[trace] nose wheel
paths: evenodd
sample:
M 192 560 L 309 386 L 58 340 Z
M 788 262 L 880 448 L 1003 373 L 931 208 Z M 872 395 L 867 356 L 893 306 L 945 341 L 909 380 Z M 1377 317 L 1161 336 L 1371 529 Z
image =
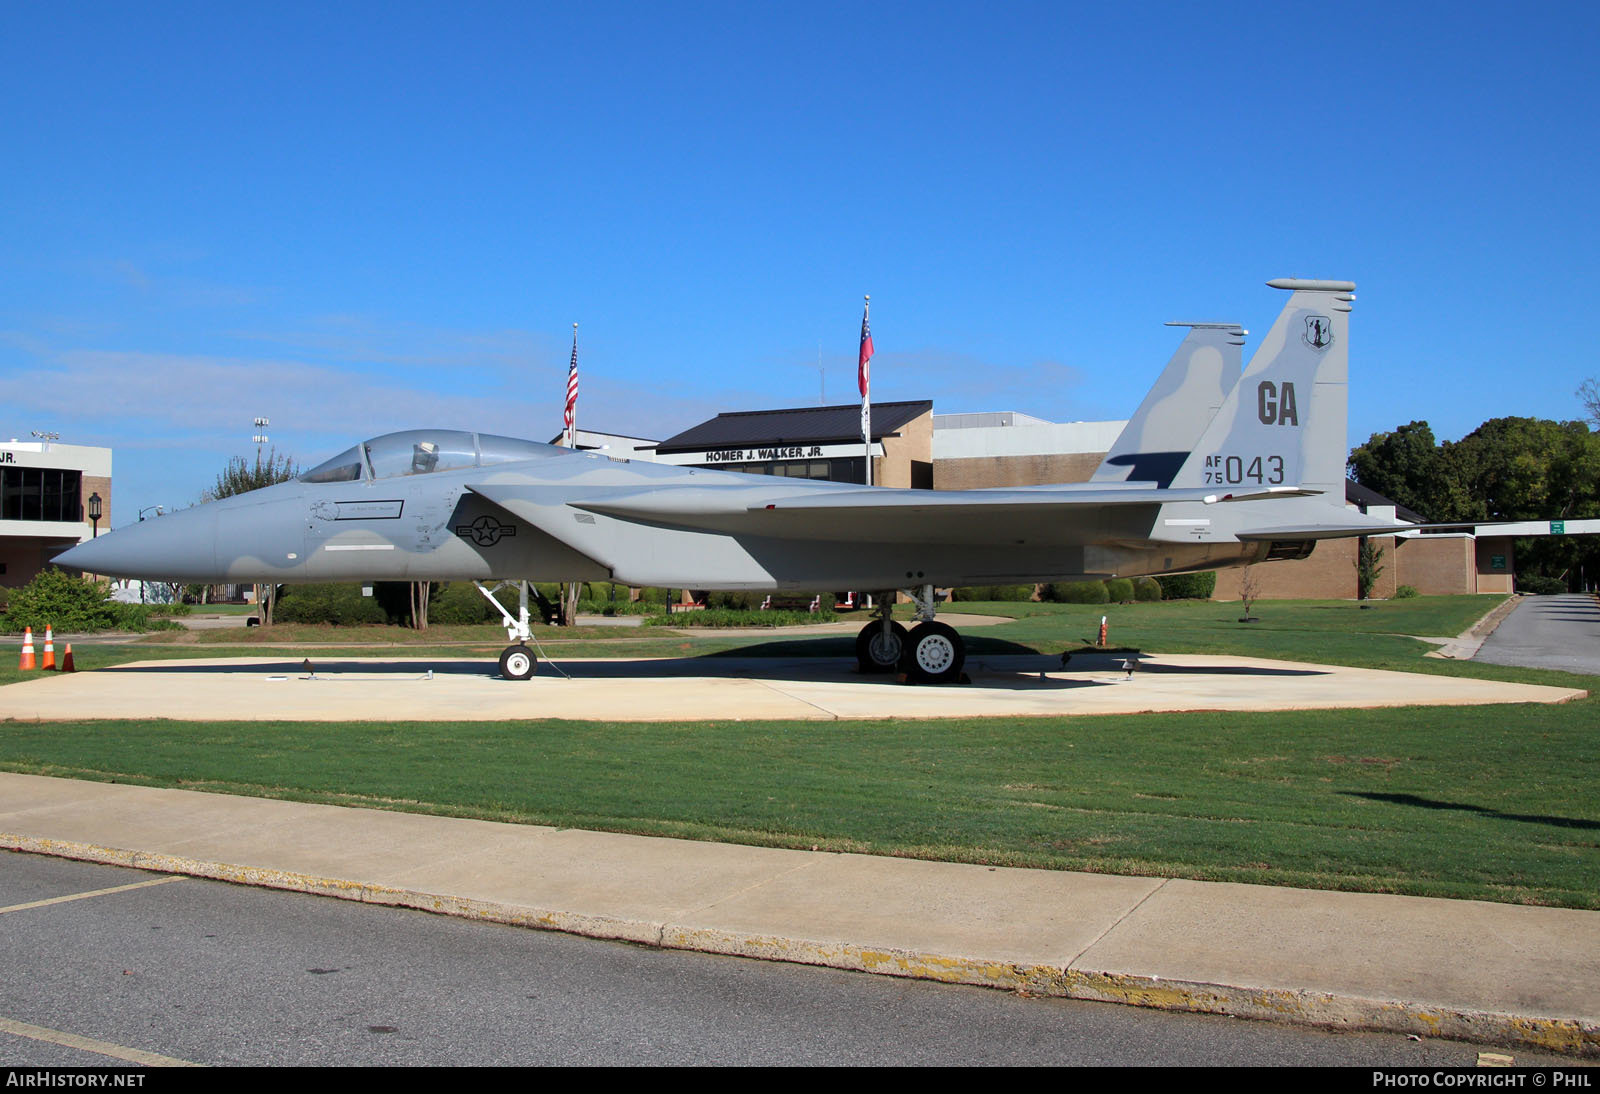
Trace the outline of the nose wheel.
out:
M 535 654 L 527 646 L 518 644 L 509 647 L 502 652 L 499 659 L 499 667 L 501 675 L 508 680 L 525 680 L 531 678 L 535 673 L 537 661 Z

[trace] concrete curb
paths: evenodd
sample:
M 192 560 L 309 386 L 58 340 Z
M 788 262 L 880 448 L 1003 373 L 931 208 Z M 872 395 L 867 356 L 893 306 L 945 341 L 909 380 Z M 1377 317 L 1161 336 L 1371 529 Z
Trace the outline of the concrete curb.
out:
M 1424 657 L 1465 661 L 1474 659 L 1485 641 L 1524 599 L 1521 594 L 1513 593 L 1460 634 L 1443 644 L 1437 649 L 1426 653 Z
M 1302 1024 L 1351 1031 L 1374 1031 L 1517 1045 L 1581 1057 L 1600 1058 L 1600 1025 L 1570 1020 L 1285 989 L 1201 983 L 1114 974 L 1079 968 L 1021 964 L 925 951 L 873 948 L 843 942 L 796 938 L 545 909 L 451 896 L 264 868 L 203 861 L 64 840 L 0 833 L 1 849 L 419 910 L 462 918 L 668 948 L 1002 989 L 1037 995 Z

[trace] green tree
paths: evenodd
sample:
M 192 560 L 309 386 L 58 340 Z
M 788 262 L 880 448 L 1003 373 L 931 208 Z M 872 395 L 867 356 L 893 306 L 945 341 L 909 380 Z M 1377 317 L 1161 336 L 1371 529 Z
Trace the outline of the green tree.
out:
M 1584 423 L 1527 418 L 1502 418 L 1489 420 L 1459 442 L 1443 445 L 1444 462 L 1463 496 L 1459 512 L 1446 519 L 1529 520 L 1593 516 L 1600 499 L 1600 435 L 1592 434 Z
M 1351 473 L 1356 481 L 1404 507 L 1433 519 L 1455 519 L 1440 515 L 1445 509 L 1454 507 L 1453 489 L 1455 485 L 1449 478 L 1443 465 L 1444 458 L 1428 422 L 1414 421 L 1391 432 L 1373 434 L 1366 443 L 1351 452 L 1348 464 Z
M 1366 537 L 1360 537 L 1355 565 L 1357 575 L 1358 599 L 1363 600 L 1369 599 L 1378 579 L 1386 568 L 1381 564 L 1385 551 Z
M 1516 417 L 1491 419 L 1459 441 L 1436 445 L 1427 422 L 1413 422 L 1390 433 L 1378 433 L 1351 453 L 1349 467 L 1359 482 L 1436 521 L 1474 521 L 1576 519 L 1600 517 L 1600 433 L 1592 432 L 1584 422 Z M 1520 572 L 1571 581 L 1581 573 L 1586 583 L 1600 572 L 1600 543 L 1593 537 L 1548 537 L 1519 539 L 1515 548 Z M 1591 412 L 1600 412 L 1600 392 L 1591 380 L 1578 390 L 1579 397 L 1596 396 Z
M 232 457 L 224 471 L 219 474 L 215 485 L 202 496 L 202 501 L 216 500 L 252 491 L 293 479 L 300 473 L 298 466 L 287 454 L 279 454 L 271 447 L 264 458 L 258 448 L 254 462 L 242 456 Z

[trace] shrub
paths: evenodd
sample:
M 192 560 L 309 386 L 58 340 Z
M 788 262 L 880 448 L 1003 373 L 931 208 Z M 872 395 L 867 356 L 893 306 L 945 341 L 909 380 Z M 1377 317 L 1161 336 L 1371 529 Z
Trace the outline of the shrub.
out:
M 577 610 L 583 614 L 597 614 L 610 616 L 625 615 L 645 615 L 659 612 L 664 608 L 663 604 L 653 604 L 643 601 L 631 601 L 620 595 L 615 602 L 603 599 L 580 599 Z
M 167 616 L 171 614 L 160 610 L 170 605 L 138 604 L 117 604 L 120 629 L 132 631 L 144 632 L 182 630 L 183 626 Z
M 763 592 L 751 591 L 729 591 L 717 590 L 709 593 L 706 601 L 707 609 L 734 611 L 753 611 L 759 609 L 768 594 Z M 831 602 L 831 595 L 825 599 Z
M 1132 579 L 1135 599 L 1140 602 L 1157 602 L 1163 599 L 1162 587 L 1156 579 L 1149 577 L 1139 577 Z
M 645 626 L 695 627 L 779 627 L 834 622 L 837 618 L 831 607 L 826 607 L 815 613 L 791 610 L 772 610 L 753 612 L 734 609 L 708 609 L 669 614 L 650 615 L 644 622 Z
M 109 587 L 106 583 L 71 576 L 53 566 L 40 571 L 26 586 L 11 592 L 3 625 L 7 632 L 19 633 L 30 626 L 41 633 L 48 624 L 59 631 L 78 633 L 117 629 L 127 617 L 124 607 L 108 600 Z
M 1415 587 L 1408 585 L 1400 585 L 1396 590 L 1392 599 L 1406 599 L 1418 597 L 1419 593 Z
M 387 615 L 374 597 L 363 596 L 361 584 L 315 584 L 285 587 L 274 610 L 275 622 L 346 625 L 383 624 L 387 622 Z
M 1101 581 L 1080 581 L 1078 582 L 1059 582 L 1046 584 L 1041 591 L 1041 598 L 1050 602 L 1080 604 L 1105 604 L 1110 600 L 1105 583 Z
M 1156 580 L 1162 589 L 1162 598 L 1166 600 L 1183 599 L 1210 599 L 1215 590 L 1216 574 L 1213 570 L 1202 572 L 1159 576 Z
M 1135 598 L 1135 590 L 1132 580 L 1124 578 L 1108 579 L 1105 583 L 1109 602 L 1122 603 L 1132 603 Z
M 1519 592 L 1536 595 L 1558 595 L 1568 592 L 1568 588 L 1565 582 L 1558 579 L 1535 574 L 1519 574 L 1516 581 L 1516 587 Z
M 466 625 L 500 621 L 500 617 L 489 602 L 470 581 L 454 581 L 444 585 L 430 595 L 428 616 L 430 625 Z M 515 613 L 516 609 L 515 590 L 507 589 L 496 595 Z
M 952 590 L 951 600 L 960 601 L 1024 602 L 1033 600 L 1034 585 L 995 585 L 989 586 L 959 587 Z

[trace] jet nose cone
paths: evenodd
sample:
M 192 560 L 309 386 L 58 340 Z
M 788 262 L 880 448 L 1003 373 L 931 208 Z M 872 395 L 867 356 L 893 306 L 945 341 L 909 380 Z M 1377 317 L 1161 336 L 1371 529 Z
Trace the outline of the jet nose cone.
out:
M 92 574 L 112 577 L 163 580 L 218 580 L 214 546 L 215 514 L 207 506 L 136 523 L 84 542 L 55 557 L 56 565 Z

